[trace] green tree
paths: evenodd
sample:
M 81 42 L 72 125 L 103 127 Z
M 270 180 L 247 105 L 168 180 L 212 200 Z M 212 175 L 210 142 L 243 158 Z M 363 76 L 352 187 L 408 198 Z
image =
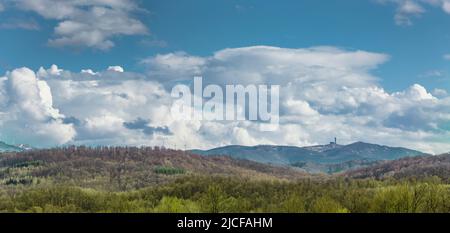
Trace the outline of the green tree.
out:
M 225 198 L 225 195 L 221 188 L 217 185 L 210 185 L 207 190 L 203 198 L 202 199 L 202 205 L 205 212 L 212 213 L 220 213 L 223 209 L 223 202 Z
M 154 209 L 155 212 L 162 213 L 199 213 L 200 209 L 198 205 L 194 202 L 189 200 L 180 199 L 175 197 L 163 197 L 160 202 Z
M 312 206 L 311 212 L 318 213 L 346 213 L 350 212 L 339 203 L 330 197 L 325 196 L 317 199 L 315 201 Z
M 304 199 L 299 195 L 294 193 L 292 193 L 287 196 L 287 197 L 281 204 L 281 206 L 280 211 L 286 213 L 302 213 L 306 212 L 305 203 Z

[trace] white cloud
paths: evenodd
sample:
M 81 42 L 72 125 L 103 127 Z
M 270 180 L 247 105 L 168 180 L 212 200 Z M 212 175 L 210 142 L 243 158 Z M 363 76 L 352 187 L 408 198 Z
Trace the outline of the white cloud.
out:
M 400 1 L 399 4 L 396 15 L 395 16 L 395 20 L 398 25 L 412 25 L 411 19 L 409 18 L 419 16 L 425 12 L 425 10 L 422 6 L 415 2 L 413 1 L 408 0 L 404 1 Z
M 394 17 L 396 24 L 404 26 L 413 25 L 412 18 L 416 17 L 420 17 L 422 15 L 426 12 L 426 6 L 438 7 L 442 9 L 445 13 L 450 14 L 450 0 L 378 0 L 376 1 L 382 4 L 391 3 L 397 4 L 397 8 L 396 13 Z
M 443 59 L 448 60 L 450 60 L 450 54 L 445 54 L 444 56 L 443 54 Z
M 437 99 L 431 95 L 433 94 L 428 93 L 426 89 L 422 86 L 418 84 L 414 84 L 406 91 L 402 92 L 394 93 L 395 96 L 408 99 L 411 100 L 417 101 L 428 100 L 435 100 Z
M 5 9 L 5 8 L 1 2 L 0 3 L 0 12 L 4 11 Z
M 21 68 L 13 71 L 1 79 L 0 87 L 1 99 L 0 105 L 1 113 L 0 130 L 3 134 L 2 136 L 9 140 L 18 140 L 24 143 L 37 144 L 43 146 L 52 146 L 62 144 L 68 142 L 74 137 L 76 133 L 71 124 L 63 124 L 64 115 L 60 114 L 59 110 L 53 106 L 53 98 L 50 88 L 45 81 L 37 79 L 34 72 L 26 68 Z
M 144 60 L 140 63 L 147 65 L 150 71 L 150 74 L 153 78 L 162 82 L 166 82 L 170 80 L 175 80 L 191 78 L 196 75 L 200 75 L 203 67 L 206 61 L 205 58 L 193 56 L 190 56 L 183 52 L 176 52 L 178 53 L 159 54 L 153 57 Z
M 40 25 L 33 19 L 25 19 L 16 18 L 12 19 L 4 20 L 4 21 L 0 23 L 0 29 L 15 29 L 34 30 L 40 30 Z M 0 10 L 1 13 L 1 9 Z
M 437 88 L 433 90 L 433 95 L 437 96 L 438 97 L 446 97 L 448 96 L 448 92 L 446 90 Z
M 39 94 L 27 91 L 21 94 L 34 96 L 15 100 L 12 106 L 7 99 L 18 94 L 8 87 L 11 77 L 19 77 L 22 71 L 5 77 L 0 91 L 2 98 L 1 132 L 7 132 L 17 138 L 24 132 L 12 130 L 19 127 L 20 123 L 8 124 L 13 117 L 22 116 L 15 121 L 22 123 L 26 122 L 39 126 L 40 132 L 39 138 L 52 138 L 65 138 L 60 143 L 131 145 L 161 145 L 181 147 L 186 144 L 188 148 L 206 148 L 230 144 L 284 144 L 301 146 L 327 142 L 336 135 L 341 143 L 362 141 L 413 148 L 436 153 L 450 151 L 450 145 L 442 140 L 450 137 L 448 127 L 450 120 L 450 98 L 442 90 L 431 93 L 417 83 L 406 90 L 393 93 L 385 91 L 370 71 L 388 60 L 387 55 L 362 51 L 351 51 L 329 47 L 321 47 L 302 49 L 290 49 L 261 46 L 243 48 L 225 49 L 206 57 L 191 56 L 185 53 L 162 54 L 146 59 L 144 63 L 150 67 L 147 75 L 125 72 L 84 70 L 78 74 L 53 66 L 49 69 L 38 69 L 35 79 L 43 85 L 36 84 Z M 170 107 L 173 100 L 169 92 L 174 82 L 182 81 L 189 82 L 194 75 L 202 75 L 206 84 L 281 84 L 280 109 L 281 116 L 279 131 L 261 133 L 258 122 L 177 121 L 171 117 Z M 27 134 L 26 142 L 41 143 L 33 130 Z M 49 128 L 48 118 L 55 119 L 49 122 L 58 126 Z M 34 76 L 29 70 L 26 76 Z M 39 104 L 28 100 L 37 99 Z M 1 139 L 7 139 L 4 133 Z
M 99 73 L 95 72 L 91 69 L 83 69 L 82 71 L 81 69 L 81 74 L 88 74 L 93 76 L 98 74 Z
M 122 73 L 124 72 L 124 69 L 120 66 L 109 66 L 107 70 L 110 71 Z
M 131 15 L 139 9 L 136 3 L 132 0 L 94 0 L 90 1 L 68 0 L 64 1 L 54 0 L 14 0 L 19 8 L 26 11 L 32 11 L 47 19 L 57 20 L 57 25 L 54 31 L 55 37 L 49 40 L 49 45 L 59 47 L 69 46 L 94 48 L 102 50 L 107 50 L 114 46 L 113 37 L 121 35 L 141 35 L 149 33 L 147 27 L 140 21 Z
M 278 84 L 282 86 L 281 126 L 279 132 L 261 134 L 254 125 L 230 125 L 226 127 L 215 127 L 214 134 L 209 138 L 217 138 L 218 131 L 233 139 L 233 132 L 239 132 L 241 139 L 253 137 L 243 144 L 253 144 L 254 140 L 263 143 L 283 144 L 290 143 L 297 145 L 325 142 L 335 135 L 345 142 L 362 140 L 386 144 L 406 146 L 429 151 L 448 151 L 450 147 L 440 145 L 433 148 L 434 143 L 423 138 L 431 138 L 437 134 L 447 134 L 449 133 L 433 126 L 445 123 L 445 113 L 439 117 L 415 118 L 414 114 L 421 114 L 425 111 L 441 111 L 443 100 L 438 99 L 428 92 L 423 86 L 415 84 L 405 91 L 394 93 L 388 93 L 379 85 L 376 78 L 370 74 L 371 70 L 388 60 L 388 55 L 359 51 L 348 51 L 331 47 L 320 47 L 305 49 L 288 49 L 272 47 L 258 46 L 252 47 L 220 50 L 210 57 L 195 57 L 183 53 L 159 55 L 145 60 L 149 66 L 149 77 L 156 77 L 162 82 L 169 82 L 168 87 L 183 74 L 187 77 L 202 74 L 206 83 L 225 84 L 229 83 L 246 84 Z M 237 127 L 247 129 L 244 131 L 230 131 Z M 201 130 L 206 135 L 210 135 L 211 131 Z M 405 129 L 404 124 L 415 124 Z M 288 137 L 286 132 L 294 131 Z

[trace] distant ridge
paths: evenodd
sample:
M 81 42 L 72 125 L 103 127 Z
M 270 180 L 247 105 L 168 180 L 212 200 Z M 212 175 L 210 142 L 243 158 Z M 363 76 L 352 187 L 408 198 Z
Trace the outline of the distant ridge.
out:
M 391 147 L 361 142 L 357 142 L 347 145 L 341 145 L 333 143 L 326 145 L 321 145 L 304 147 L 286 146 L 273 146 L 269 145 L 249 146 L 242 146 L 234 145 L 216 148 L 209 150 L 193 150 L 190 152 L 206 156 L 225 155 L 235 158 L 245 159 L 263 163 L 267 163 L 285 165 L 290 165 L 301 162 L 305 162 L 325 164 L 331 164 L 342 163 L 352 161 L 369 161 L 392 160 L 408 157 L 428 155 L 422 152 L 400 147 Z
M 240 159 L 245 159 L 258 162 L 265 163 L 280 164 L 287 165 L 293 162 L 296 162 L 303 159 L 310 160 L 314 160 L 319 159 L 323 156 L 318 152 L 314 151 L 303 148 L 292 146 L 274 146 L 268 145 L 250 146 L 246 146 L 230 145 L 232 146 L 227 146 L 204 151 L 200 150 L 194 150 L 190 152 L 202 155 L 212 156 L 219 155 L 224 155 Z
M 0 141 L 0 153 L 5 152 L 19 152 L 25 150 L 24 148 L 18 146 L 10 145 L 4 142 Z
M 421 178 L 435 176 L 445 180 L 450 180 L 450 153 L 432 156 L 421 156 L 404 158 L 392 161 L 385 161 L 375 165 L 346 172 L 346 173 L 341 174 L 348 177 L 360 179 L 371 178 L 381 179 L 391 177 L 398 179 L 407 178 Z

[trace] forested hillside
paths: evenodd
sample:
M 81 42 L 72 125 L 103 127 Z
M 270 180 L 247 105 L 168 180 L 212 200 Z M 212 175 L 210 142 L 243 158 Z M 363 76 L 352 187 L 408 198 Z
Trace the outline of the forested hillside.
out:
M 95 148 L 83 147 L 69 147 L 60 149 L 34 150 L 21 152 L 5 153 L 0 155 L 0 185 L 7 186 L 22 184 L 27 185 L 44 183 L 65 184 L 70 184 L 82 187 L 114 191 L 121 191 L 141 188 L 170 181 L 178 176 L 191 175 L 216 175 L 248 177 L 255 179 L 295 179 L 307 176 L 307 174 L 287 167 L 272 166 L 244 160 L 238 160 L 227 157 L 205 157 L 185 152 L 159 148 L 111 147 L 99 147 Z
M 320 213 L 360 213 L 375 212 L 400 213 L 423 212 L 450 212 L 450 193 L 449 186 L 438 179 L 433 177 L 419 181 L 397 181 L 355 180 L 345 179 L 317 180 L 305 179 L 296 181 L 262 180 L 257 181 L 248 178 L 215 176 L 184 176 L 166 184 L 150 186 L 146 188 L 124 192 L 111 192 L 82 188 L 72 185 L 41 185 L 16 187 L 16 189 L 3 189 L 0 193 L 0 212 L 121 212 L 194 213 L 200 212 L 213 213 L 225 213 L 236 212 L 243 213 L 260 212 L 301 213 L 305 212 Z
M 399 179 L 408 178 L 422 178 L 432 176 L 440 177 L 442 179 L 446 181 L 450 181 L 450 154 L 442 154 L 444 155 L 434 156 L 413 157 L 390 161 L 386 161 L 370 167 L 349 171 L 343 175 L 348 177 L 359 178 L 378 178 L 376 179 L 391 178 Z
M 394 175 L 374 176 L 370 169 L 335 175 L 309 175 L 291 168 L 265 165 L 244 160 L 237 160 L 226 157 L 204 157 L 179 151 L 157 148 L 69 147 L 59 149 L 26 151 L 18 153 L 4 153 L 0 155 L 0 212 L 197 212 L 330 212 L 334 213 L 381 212 L 450 212 L 450 187 L 443 173 L 431 173 L 425 172 L 420 176 L 411 176 L 405 171 L 416 170 L 424 164 L 433 164 L 438 168 L 431 171 L 448 171 L 446 164 L 448 156 L 403 159 L 392 163 L 391 167 L 399 168 L 401 176 Z M 372 166 L 377 170 L 386 164 Z

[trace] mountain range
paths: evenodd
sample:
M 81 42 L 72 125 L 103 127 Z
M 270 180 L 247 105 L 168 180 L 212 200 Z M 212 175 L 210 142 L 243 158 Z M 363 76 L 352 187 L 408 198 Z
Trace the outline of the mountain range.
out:
M 332 173 L 349 169 L 356 167 L 362 167 L 374 164 L 378 161 L 393 160 L 406 157 L 423 156 L 428 154 L 418 151 L 400 147 L 391 147 L 361 142 L 358 142 L 347 145 L 341 145 L 334 143 L 323 145 L 305 147 L 261 145 L 257 146 L 241 146 L 235 145 L 216 148 L 209 150 L 191 150 L 192 153 L 208 156 L 226 155 L 233 158 L 250 160 L 262 163 L 281 165 L 288 165 L 298 167 L 310 172 L 328 172 L 332 169 Z
M 348 145 L 341 145 L 332 142 L 326 145 L 320 145 L 304 147 L 267 145 L 247 146 L 234 145 L 216 148 L 209 150 L 191 150 L 190 153 L 208 157 L 227 156 L 235 159 L 251 161 L 260 163 L 285 167 L 293 167 L 311 173 L 328 173 L 330 174 L 344 172 L 351 170 L 377 166 L 386 161 L 401 159 L 406 157 L 427 156 L 428 154 L 415 150 L 399 147 L 392 147 L 360 142 L 353 143 Z M 14 146 L 0 141 L 0 153 L 5 152 L 15 152 L 28 151 L 30 147 L 23 145 Z

